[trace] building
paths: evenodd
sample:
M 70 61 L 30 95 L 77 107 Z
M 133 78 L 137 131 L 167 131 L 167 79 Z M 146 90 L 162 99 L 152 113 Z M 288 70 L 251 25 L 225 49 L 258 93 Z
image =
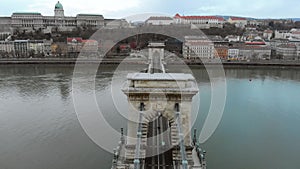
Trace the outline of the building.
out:
M 249 41 L 247 41 L 245 43 L 245 45 L 252 46 L 265 46 L 266 44 L 263 40 L 257 39 Z
M 10 27 L 11 23 L 11 17 L 0 17 L 0 32 L 10 32 L 11 34 L 11 25 Z
M 87 26 L 95 28 L 99 28 L 104 26 L 104 18 L 102 15 L 90 14 L 79 14 L 75 17 L 65 16 L 64 13 L 63 5 L 58 1 L 54 8 L 54 16 L 44 16 L 40 13 L 36 12 L 15 12 L 10 16 L 12 17 L 0 17 L 0 25 L 5 25 L 9 27 L 13 28 L 13 30 L 19 30 L 19 29 L 32 31 L 32 30 L 52 28 L 58 29 L 62 31 L 68 31 L 80 26 Z
M 94 40 L 84 40 L 82 41 L 83 45 L 82 50 L 83 53 L 92 54 L 96 54 L 98 51 L 99 45 L 98 41 Z
M 77 57 L 80 53 L 84 55 L 96 54 L 98 51 L 99 45 L 98 41 L 94 40 L 83 40 L 82 38 L 78 37 L 74 37 L 70 38 L 67 38 L 67 52 L 68 56 L 73 57 Z
M 258 31 L 254 29 L 249 29 L 249 28 L 243 33 L 242 40 L 244 41 L 248 41 L 258 39 L 263 39 L 259 36 L 259 32 Z
M 28 57 L 29 55 L 28 48 L 29 50 L 29 40 L 15 40 L 14 42 L 14 46 L 15 56 L 19 58 L 24 57 Z
M 183 57 L 187 59 L 195 59 L 199 58 L 204 59 L 210 59 L 215 57 L 214 45 L 207 37 L 201 36 L 186 36 L 184 37 L 183 50 Z
M 149 25 L 170 25 L 174 23 L 174 19 L 170 17 L 162 16 L 152 16 L 146 20 L 145 23 Z
M 270 47 L 252 46 L 242 46 L 244 47 L 240 47 L 239 50 L 238 60 L 247 60 L 251 59 L 255 60 L 259 59 L 260 60 L 269 60 L 271 57 L 271 49 Z
M 74 56 L 72 57 L 79 56 L 77 55 L 81 52 L 83 44 L 83 39 L 79 37 L 74 37 L 70 38 L 67 38 L 67 52 L 69 56 Z
M 36 56 L 40 57 L 44 56 L 45 50 L 46 50 L 45 47 L 44 42 L 46 41 L 42 40 L 29 40 L 28 43 L 28 52 L 30 57 L 32 57 Z
M 113 29 L 126 28 L 130 27 L 130 24 L 125 20 L 127 19 L 105 19 L 105 28 L 108 29 Z
M 290 31 L 290 35 L 289 40 L 292 41 L 300 41 L 300 29 L 293 29 Z
M 14 54 L 14 42 L 8 41 L 0 41 L 0 57 L 12 57 Z
M 214 43 L 227 43 L 221 36 L 217 35 L 207 35 L 207 38 L 213 42 Z
M 228 52 L 228 59 L 233 60 L 238 60 L 239 52 L 239 48 L 237 47 L 229 47 Z
M 272 40 L 270 39 L 273 38 L 273 31 L 271 30 L 265 30 L 263 33 L 263 38 L 268 40 Z
M 236 17 L 230 17 L 228 20 L 228 22 L 235 25 L 236 27 L 243 28 L 248 24 L 248 22 L 246 18 Z
M 297 58 L 296 59 L 300 60 L 300 43 L 296 43 L 295 46 L 296 44 L 296 54 Z
M 11 25 L 11 21 L 10 17 L 1 17 L 0 24 L 0 40 L 3 41 L 10 37 L 10 34 L 11 36 L 13 32 L 10 26 Z
M 231 35 L 229 35 L 225 37 L 225 40 L 229 42 L 237 42 L 241 41 L 241 37 L 239 36 Z
M 270 20 L 268 19 L 257 19 L 256 22 L 257 20 L 258 25 L 263 26 L 269 26 Z
M 246 22 L 248 22 L 247 25 L 251 27 L 255 27 L 254 28 L 259 25 L 259 23 L 256 19 L 252 19 L 248 21 Z
M 221 36 L 213 35 L 208 35 L 207 37 L 214 45 L 214 57 L 216 58 L 227 59 L 228 57 L 228 45 L 229 45 L 228 41 L 225 41 Z
M 169 51 L 178 55 L 182 55 L 182 50 L 183 42 L 182 42 L 179 40 L 174 38 L 170 38 L 166 40 L 165 43 L 166 47 L 165 45 L 165 50 Z
M 278 46 L 284 44 L 288 44 L 289 42 L 289 40 L 287 39 L 280 39 L 274 38 L 276 39 L 272 39 L 270 42 L 270 45 L 272 50 L 276 50 Z
M 294 44 L 290 44 L 290 43 L 288 44 L 282 44 L 278 46 L 277 45 L 276 52 L 277 56 L 281 59 L 288 60 L 295 60 L 297 57 L 297 46 Z
M 214 54 L 216 58 L 218 57 L 225 60 L 228 59 L 228 46 L 226 45 L 214 45 L 215 51 L 215 53 Z
M 175 23 L 178 24 L 192 24 L 198 27 L 199 28 L 204 29 L 208 29 L 214 27 L 219 28 L 223 28 L 224 24 L 224 20 L 225 21 L 223 17 L 213 16 L 182 16 L 178 14 L 177 13 L 174 17 Z
M 52 42 L 47 40 L 17 40 L 13 41 L 0 41 L 0 52 L 3 56 L 4 53 L 6 56 L 9 55 L 9 57 L 38 57 L 49 56 L 51 53 L 51 46 Z
M 11 35 L 11 33 L 9 32 L 0 32 L 0 40 L 2 40 L 2 41 L 10 39 Z
M 286 39 L 290 37 L 290 31 L 286 30 L 276 30 L 275 33 L 275 38 L 280 39 Z

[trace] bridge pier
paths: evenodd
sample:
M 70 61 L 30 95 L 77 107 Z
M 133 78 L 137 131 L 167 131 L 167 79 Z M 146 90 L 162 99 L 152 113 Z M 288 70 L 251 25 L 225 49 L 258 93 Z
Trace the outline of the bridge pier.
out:
M 198 92 L 197 85 L 195 79 L 191 74 L 173 73 L 166 73 L 163 64 L 163 53 L 161 49 L 162 44 L 149 44 L 149 69 L 148 73 L 136 73 L 128 74 L 127 79 L 127 85 L 121 90 L 127 95 L 129 106 L 127 137 L 125 145 L 125 162 L 114 168 L 119 169 L 125 166 L 125 169 L 187 169 L 194 167 L 194 162 L 192 154 L 193 148 L 191 145 L 192 141 L 190 132 L 191 126 L 191 115 L 192 99 Z

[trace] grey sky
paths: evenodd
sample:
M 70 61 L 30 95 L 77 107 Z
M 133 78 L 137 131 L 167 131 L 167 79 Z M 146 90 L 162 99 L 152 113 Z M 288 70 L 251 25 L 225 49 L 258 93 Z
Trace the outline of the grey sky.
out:
M 155 13 L 164 13 L 172 16 L 178 13 L 186 15 L 233 15 L 262 18 L 279 18 L 300 17 L 300 0 L 274 0 L 270 1 L 262 0 L 253 0 L 249 1 L 241 0 L 167 0 L 101 0 L 86 0 L 82 1 L 66 0 L 60 0 L 64 7 L 66 15 L 74 16 L 78 13 L 91 13 L 102 14 L 106 17 L 119 18 L 135 14 L 148 12 Z M 40 12 L 44 15 L 53 15 L 53 10 L 57 0 L 32 0 L 28 1 L 20 0 L 5 0 L 0 7 L 0 15 L 5 16 L 9 16 L 12 12 L 27 11 Z

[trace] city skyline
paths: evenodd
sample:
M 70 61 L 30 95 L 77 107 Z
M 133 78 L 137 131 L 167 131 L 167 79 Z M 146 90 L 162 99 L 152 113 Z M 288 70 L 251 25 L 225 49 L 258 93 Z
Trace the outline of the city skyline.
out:
M 74 16 L 79 13 L 90 13 L 101 14 L 110 18 L 120 18 L 142 13 L 161 13 L 166 15 L 173 16 L 177 13 L 184 15 L 220 15 L 237 16 L 259 18 L 300 18 L 297 8 L 300 2 L 295 0 L 290 0 L 288 4 L 283 0 L 276 0 L 271 3 L 258 0 L 248 1 L 241 1 L 217 0 L 203 1 L 193 0 L 189 1 L 175 0 L 167 0 L 163 1 L 155 0 L 144 0 L 143 2 L 139 0 L 128 0 L 125 2 L 120 0 L 100 1 L 92 0 L 80 1 L 75 3 L 71 0 L 60 0 L 64 7 L 66 16 Z M 0 17 L 1 16 L 9 16 L 14 12 L 39 12 L 45 15 L 53 15 L 53 6 L 58 0 L 34 0 L 30 1 L 14 0 L 2 2 Z

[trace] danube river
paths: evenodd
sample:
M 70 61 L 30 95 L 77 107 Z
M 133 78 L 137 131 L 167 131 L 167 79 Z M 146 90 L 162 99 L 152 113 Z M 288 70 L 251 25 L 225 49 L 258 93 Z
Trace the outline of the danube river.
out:
M 0 65 L 0 169 L 110 169 L 112 155 L 99 147 L 86 135 L 78 120 L 73 103 L 72 92 L 72 85 L 73 67 L 69 65 Z M 225 68 L 227 80 L 227 93 L 225 109 L 221 122 L 213 135 L 202 146 L 207 152 L 208 169 L 277 169 L 281 168 L 300 169 L 299 155 L 300 149 L 300 69 L 290 68 L 265 68 L 253 67 L 251 68 Z M 106 65 L 101 67 L 96 77 L 96 98 L 100 105 L 109 105 L 103 109 L 105 118 L 116 129 L 124 127 L 126 131 L 126 119 L 119 116 L 115 108 L 110 108 L 113 104 L 107 99 L 115 89 L 111 90 L 111 78 L 113 74 L 114 67 Z M 210 105 L 211 89 L 205 69 L 193 67 L 192 70 L 198 82 L 200 93 L 200 110 L 194 127 L 200 131 Z M 92 91 L 82 75 L 82 84 L 76 86 L 83 102 Z M 121 94 L 116 98 L 118 102 L 126 102 L 126 96 Z M 124 77 L 127 73 L 114 75 Z M 118 140 L 114 140 L 117 147 Z

